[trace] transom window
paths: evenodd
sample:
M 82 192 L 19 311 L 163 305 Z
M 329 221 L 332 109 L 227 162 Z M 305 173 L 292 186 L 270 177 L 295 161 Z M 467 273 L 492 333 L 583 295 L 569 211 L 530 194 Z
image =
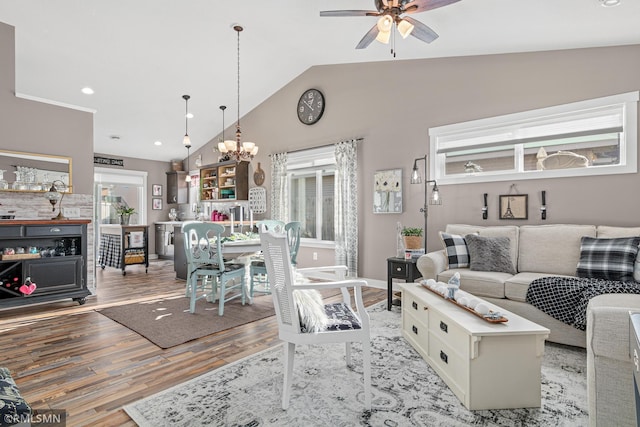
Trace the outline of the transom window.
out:
M 430 162 L 432 178 L 443 184 L 576 176 L 633 173 L 637 172 L 637 114 L 638 92 L 623 94 L 524 112 L 444 126 L 430 129 L 430 152 L 436 154 L 431 156 Z

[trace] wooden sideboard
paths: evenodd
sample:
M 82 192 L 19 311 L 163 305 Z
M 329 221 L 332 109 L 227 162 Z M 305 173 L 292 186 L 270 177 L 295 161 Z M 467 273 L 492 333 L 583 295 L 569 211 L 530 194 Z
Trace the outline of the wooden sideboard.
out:
M 87 288 L 87 225 L 90 220 L 1 220 L 0 225 L 0 252 L 3 256 L 0 260 L 0 308 L 6 308 L 70 298 L 82 305 L 90 293 Z M 31 294 L 27 295 L 29 283 L 34 283 L 37 287 Z M 25 253 L 5 254 L 8 247 L 17 252 L 24 250 Z

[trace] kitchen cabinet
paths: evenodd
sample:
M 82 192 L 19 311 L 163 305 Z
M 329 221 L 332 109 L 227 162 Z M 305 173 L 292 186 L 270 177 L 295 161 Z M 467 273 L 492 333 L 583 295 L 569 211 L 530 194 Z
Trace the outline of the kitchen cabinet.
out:
M 248 176 L 248 172 L 249 162 L 244 162 L 227 161 L 206 166 L 200 169 L 200 200 L 205 201 L 220 200 L 224 201 L 229 200 L 248 200 L 249 181 Z
M 185 171 L 173 171 L 169 172 L 166 172 L 167 176 L 167 185 L 166 200 L 167 204 L 177 204 L 188 203 L 188 188 L 186 180 L 187 172 Z
M 2 252 L 0 263 L 0 308 L 12 307 L 70 298 L 82 305 L 90 293 L 87 288 L 87 269 L 86 265 L 87 245 L 87 220 L 8 220 L 0 224 L 0 245 Z M 8 254 L 10 248 L 19 253 L 23 248 L 25 253 Z

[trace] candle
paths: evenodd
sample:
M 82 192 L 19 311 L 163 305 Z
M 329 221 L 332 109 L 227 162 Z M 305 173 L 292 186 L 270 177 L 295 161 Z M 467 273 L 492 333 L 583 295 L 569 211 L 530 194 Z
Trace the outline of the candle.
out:
M 250 232 L 253 232 L 253 212 L 251 208 L 250 210 L 250 215 L 249 213 L 250 219 Z

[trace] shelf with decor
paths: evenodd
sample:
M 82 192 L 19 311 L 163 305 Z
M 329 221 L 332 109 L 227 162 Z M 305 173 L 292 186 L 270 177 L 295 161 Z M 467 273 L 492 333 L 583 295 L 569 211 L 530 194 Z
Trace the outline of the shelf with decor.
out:
M 248 178 L 248 162 L 243 162 L 228 161 L 205 166 L 200 169 L 200 201 L 225 201 L 248 200 L 249 179 Z
M 100 232 L 99 263 L 102 269 L 108 266 L 122 269 L 122 275 L 126 275 L 126 266 L 141 264 L 145 265 L 145 272 L 148 272 L 149 261 L 148 260 L 148 225 L 101 225 Z

